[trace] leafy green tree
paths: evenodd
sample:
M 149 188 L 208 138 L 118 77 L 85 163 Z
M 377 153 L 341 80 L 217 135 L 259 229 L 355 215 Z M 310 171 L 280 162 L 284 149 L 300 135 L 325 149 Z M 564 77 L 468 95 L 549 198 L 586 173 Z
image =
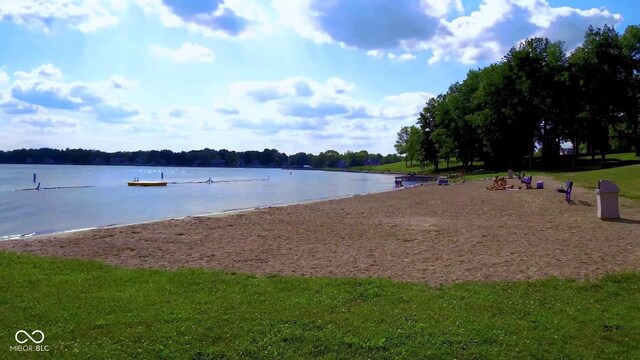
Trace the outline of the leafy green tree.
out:
M 632 25 L 627 27 L 621 38 L 622 47 L 625 60 L 625 81 L 627 84 L 628 93 L 625 103 L 627 128 L 630 129 L 633 145 L 635 148 L 636 156 L 640 156 L 640 134 L 639 130 L 640 114 L 640 26 L 636 25 Z
M 397 138 L 394 147 L 396 151 L 399 155 L 403 155 L 407 154 L 407 144 L 409 140 L 410 130 L 410 126 L 403 126 L 397 134 Z M 408 160 L 405 156 L 405 165 L 408 166 Z
M 430 162 L 433 164 L 435 171 L 438 171 L 438 165 L 439 161 L 438 156 L 438 151 L 436 146 L 437 140 L 432 139 L 432 135 L 436 130 L 436 109 L 440 101 L 442 101 L 442 95 L 432 98 L 427 101 L 426 105 L 420 113 L 417 122 L 422 133 L 421 140 L 420 153 L 422 161 L 426 162 Z
M 409 136 L 407 141 L 406 148 L 407 158 L 412 166 L 414 160 L 419 160 L 420 158 L 422 139 L 422 133 L 420 129 L 414 125 L 409 128 Z
M 609 128 L 620 122 L 620 115 L 624 110 L 625 100 L 629 97 L 625 81 L 625 59 L 619 34 L 611 27 L 606 25 L 602 28 L 594 28 L 590 26 L 586 33 L 584 43 L 571 54 L 569 61 L 576 76 L 579 80 L 577 84 L 583 109 L 586 114 L 586 139 L 590 154 L 594 159 L 596 149 L 600 150 L 602 161 L 606 161 L 606 154 L 609 149 Z

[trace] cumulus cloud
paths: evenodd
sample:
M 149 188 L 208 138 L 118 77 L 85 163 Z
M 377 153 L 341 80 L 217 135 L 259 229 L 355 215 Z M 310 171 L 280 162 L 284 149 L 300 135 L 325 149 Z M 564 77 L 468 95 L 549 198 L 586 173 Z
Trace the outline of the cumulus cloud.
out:
M 410 118 L 415 120 L 420 112 L 424 107 L 427 101 L 435 95 L 427 92 L 406 92 L 398 94 L 384 97 L 384 103 L 381 107 L 380 112 L 383 117 L 391 119 L 405 119 Z
M 47 134 L 56 133 L 64 133 L 71 132 L 79 126 L 79 120 L 64 116 L 42 115 L 26 115 L 13 118 L 12 123 L 22 129 L 32 133 L 43 133 Z
M 130 104 L 120 104 L 102 103 L 94 106 L 94 109 L 100 120 L 108 122 L 118 122 L 126 120 L 126 119 L 134 116 L 140 114 L 140 112 L 137 108 Z
M 18 81 L 11 89 L 11 94 L 13 98 L 32 104 L 52 108 L 70 110 L 78 110 L 83 104 L 82 99 L 70 95 L 70 87 L 63 84 L 50 82 L 26 82 Z
M 113 76 L 110 80 L 112 88 L 127 90 L 135 88 L 138 84 L 138 82 L 134 80 L 129 79 L 123 76 L 121 76 L 115 75 L 117 76 Z
M 269 29 L 264 25 L 267 20 L 263 7 L 257 3 L 244 1 L 225 0 L 192 1 L 172 0 L 137 0 L 148 15 L 159 15 L 162 23 L 167 27 L 182 28 L 208 36 L 239 37 L 247 35 L 255 28 L 265 31 Z
M 443 17 L 453 12 L 461 12 L 464 10 L 462 0 L 423 0 L 423 3 L 427 9 L 426 11 L 433 16 L 439 17 Z
M 186 111 L 182 109 L 174 109 L 169 112 L 169 116 L 176 118 L 182 118 L 186 113 Z
M 118 13 L 126 7 L 126 2 L 110 0 L 77 1 L 71 0 L 22 0 L 18 1 L 12 0 L 0 0 L 0 20 L 48 30 L 58 22 L 66 24 L 84 33 L 92 32 L 99 29 L 115 25 L 118 21 Z
M 610 12 L 604 8 L 598 9 L 583 10 L 566 7 L 553 7 L 545 0 L 484 0 L 479 9 L 466 16 L 462 16 L 446 23 L 449 34 L 440 35 L 429 41 L 421 43 L 422 48 L 434 51 L 428 63 L 433 63 L 444 60 L 454 60 L 469 64 L 484 60 L 493 61 L 500 59 L 511 47 L 529 37 L 540 36 L 548 37 L 553 41 L 564 41 L 570 50 L 583 41 L 584 33 L 589 25 L 600 26 L 606 24 L 615 25 L 621 21 L 621 16 Z
M 1 70 L 0 71 L 0 86 L 8 84 L 10 79 L 8 75 L 5 71 Z
M 326 119 L 317 119 L 289 119 L 285 120 L 281 119 L 277 120 L 273 119 L 263 119 L 260 121 L 253 121 L 242 119 L 237 119 L 232 122 L 233 127 L 243 129 L 256 130 L 263 134 L 276 134 L 285 131 L 319 131 L 324 129 L 328 123 Z
M 282 115 L 306 118 L 312 118 L 325 117 L 349 113 L 349 109 L 346 105 L 336 102 L 321 102 L 316 104 L 303 102 L 289 101 L 281 105 L 280 112 Z
M 442 28 L 438 16 L 442 11 L 436 11 L 425 2 L 418 0 L 375 1 L 365 0 L 340 1 L 306 0 L 298 1 L 296 5 L 286 0 L 275 0 L 273 4 L 283 21 L 293 25 L 301 35 L 311 38 L 318 42 L 325 42 L 334 41 L 352 47 L 369 50 L 392 48 L 433 37 Z
M 390 52 L 385 53 L 385 51 L 381 50 L 370 50 L 366 52 L 368 56 L 379 59 L 385 58 L 385 56 L 390 60 L 398 61 L 402 62 L 417 59 L 416 55 L 409 53 L 404 53 L 400 55 Z
M 120 76 L 115 76 L 108 80 L 100 82 L 63 82 L 63 74 L 61 70 L 49 64 L 46 64 L 31 70 L 30 72 L 19 71 L 15 73 L 16 79 L 9 88 L 11 98 L 0 104 L 0 108 L 7 114 L 26 114 L 46 111 L 47 109 L 96 114 L 99 120 L 109 121 L 125 119 L 139 114 L 139 110 L 133 105 L 122 103 L 115 94 L 114 91 L 126 89 L 137 83 Z
M 565 7 L 559 8 L 550 8 L 548 17 L 542 16 L 532 20 L 539 21 L 540 30 L 537 35 L 549 37 L 554 40 L 559 40 L 564 42 L 569 50 L 573 50 L 583 42 L 585 32 L 588 26 L 601 27 L 606 24 L 611 25 L 619 24 L 622 19 L 622 15 L 612 13 L 605 9 L 598 9 L 582 10 Z
M 478 8 L 461 17 L 463 5 L 461 0 L 416 0 L 380 1 L 359 0 L 347 1 L 303 0 L 298 1 L 274 0 L 273 4 L 283 24 L 293 27 L 300 35 L 320 43 L 337 43 L 345 47 L 363 50 L 368 56 L 401 61 L 413 60 L 417 51 L 426 51 L 431 53 L 429 60 L 431 64 L 441 61 L 454 61 L 470 64 L 480 61 L 494 61 L 500 59 L 510 48 L 526 38 L 545 35 L 554 41 L 559 40 L 564 41 L 570 50 L 582 42 L 585 30 L 590 25 L 597 26 L 618 24 L 622 19 L 620 15 L 612 13 L 604 8 L 586 10 L 568 7 L 552 7 L 547 0 L 482 0 Z
M 214 52 L 210 49 L 201 45 L 186 42 L 180 47 L 175 49 L 163 47 L 156 45 L 152 45 L 150 48 L 151 54 L 158 57 L 167 59 L 176 63 L 213 63 L 215 59 Z
M 346 115 L 345 116 L 346 119 L 357 119 L 368 118 L 372 117 L 376 115 L 375 111 L 374 111 L 366 106 L 362 105 L 357 105 L 350 109 L 350 112 Z
M 51 64 L 44 64 L 36 68 L 35 68 L 28 72 L 22 71 L 18 71 L 14 72 L 14 76 L 19 79 L 33 79 L 37 78 L 54 79 L 62 79 L 62 71 Z
M 313 96 L 316 90 L 324 86 L 307 78 L 297 77 L 293 77 L 277 81 L 258 81 L 238 82 L 230 84 L 229 91 L 232 97 L 248 97 L 259 102 L 268 102 L 274 100 L 290 97 L 308 97 Z
M 38 113 L 42 108 L 38 106 L 23 102 L 14 100 L 13 99 L 4 102 L 0 102 L 0 109 L 7 114 L 11 115 L 30 114 Z
M 235 115 L 239 113 L 239 111 L 234 107 L 220 107 L 222 108 L 217 108 L 214 110 L 222 114 L 229 115 Z
M 163 5 L 169 8 L 171 12 L 185 22 L 195 24 L 215 30 L 223 31 L 231 35 L 236 35 L 244 31 L 247 25 L 247 20 L 239 16 L 232 10 L 222 6 L 224 2 L 223 0 L 201 1 L 163 0 Z

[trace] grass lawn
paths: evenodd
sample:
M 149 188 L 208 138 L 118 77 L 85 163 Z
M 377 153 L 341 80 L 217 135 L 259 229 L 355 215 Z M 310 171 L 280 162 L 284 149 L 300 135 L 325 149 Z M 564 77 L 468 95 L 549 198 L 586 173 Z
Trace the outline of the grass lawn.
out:
M 384 172 L 388 171 L 394 173 L 401 173 L 405 174 L 410 172 L 414 172 L 418 174 L 429 174 L 433 172 L 433 164 L 429 163 L 422 168 L 418 162 L 406 165 L 404 161 L 376 166 L 365 166 L 351 167 L 350 170 L 357 171 L 365 171 Z M 457 173 L 462 164 L 462 163 L 454 159 L 452 159 L 449 164 L 449 170 L 447 170 L 446 161 L 439 161 L 439 173 Z M 482 163 L 474 162 L 475 167 L 482 166 Z
M 618 274 L 590 282 L 552 279 L 532 282 L 468 283 L 433 288 L 425 285 L 374 279 L 323 279 L 273 276 L 265 277 L 193 270 L 170 271 L 121 269 L 90 261 L 51 259 L 0 252 L 0 358 L 25 358 L 43 354 L 10 352 L 8 347 L 16 345 L 14 335 L 17 330 L 42 330 L 47 338 L 41 345 L 48 345 L 50 358 L 134 359 L 309 358 L 448 358 L 469 359 L 492 358 L 564 358 L 571 359 L 640 358 L 640 274 Z
M 613 168 L 589 171 L 554 173 L 550 173 L 551 176 L 559 180 L 564 181 L 570 180 L 582 187 L 590 189 L 595 189 L 599 179 L 611 180 L 619 186 L 621 190 L 620 195 L 635 200 L 640 200 L 640 165 L 630 165 Z

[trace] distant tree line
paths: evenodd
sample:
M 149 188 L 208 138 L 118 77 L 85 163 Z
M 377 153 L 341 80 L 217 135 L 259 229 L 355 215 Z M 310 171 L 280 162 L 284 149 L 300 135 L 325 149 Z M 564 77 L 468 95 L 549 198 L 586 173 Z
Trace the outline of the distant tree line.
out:
M 86 165 L 137 165 L 160 166 L 215 167 L 273 167 L 302 168 L 307 166 L 315 168 L 323 168 L 327 167 L 340 168 L 383 164 L 401 161 L 400 156 L 394 154 L 385 156 L 378 154 L 373 154 L 366 151 L 340 153 L 334 150 L 329 150 L 315 155 L 302 152 L 291 155 L 279 152 L 275 149 L 265 149 L 261 151 L 230 151 L 225 149 L 217 150 L 210 149 L 176 152 L 170 150 L 150 151 L 118 152 L 110 153 L 96 150 L 39 148 L 41 149 L 20 149 L 9 151 L 0 151 L 0 163 L 9 164 L 63 164 Z
M 535 152 L 540 167 L 547 168 L 575 166 L 575 158 L 579 152 L 591 155 L 593 161 L 598 153 L 604 163 L 607 153 L 633 150 L 640 156 L 639 116 L 640 112 L 640 25 L 629 26 L 621 36 L 610 26 L 599 28 L 588 27 L 583 45 L 568 54 L 561 42 L 552 42 L 546 38 L 531 38 L 512 48 L 500 62 L 484 68 L 470 71 L 464 81 L 452 84 L 447 92 L 429 100 L 419 115 L 416 126 L 399 130 L 396 148 L 399 154 L 406 154 L 408 159 L 434 163 L 436 171 L 440 160 L 458 159 L 465 168 L 480 159 L 488 169 L 502 170 L 508 167 L 519 169 L 532 168 Z M 561 144 L 570 144 L 572 157 L 561 157 Z

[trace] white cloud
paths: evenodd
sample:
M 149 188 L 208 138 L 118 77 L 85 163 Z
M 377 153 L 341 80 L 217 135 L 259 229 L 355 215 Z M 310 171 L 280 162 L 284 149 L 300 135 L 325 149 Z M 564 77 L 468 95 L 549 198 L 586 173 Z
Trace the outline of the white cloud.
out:
M 366 52 L 367 55 L 376 58 L 380 58 L 384 57 L 384 51 L 375 49 L 377 50 L 370 50 Z
M 34 133 L 62 133 L 71 132 L 79 126 L 79 120 L 64 116 L 44 115 L 25 115 L 23 116 L 19 116 L 12 119 L 12 123 L 23 130 Z
M 411 118 L 415 121 L 419 113 L 424 107 L 427 101 L 435 95 L 427 92 L 406 92 L 401 94 L 391 95 L 384 97 L 384 103 L 380 108 L 380 112 L 383 117 L 394 119 L 407 119 Z
M 158 57 L 167 59 L 173 62 L 180 63 L 213 63 L 215 60 L 214 52 L 210 49 L 201 45 L 185 42 L 182 46 L 176 49 L 163 47 L 156 45 L 152 45 L 150 48 L 151 54 Z
M 513 46 L 527 38 L 537 36 L 548 36 L 552 41 L 561 40 L 571 49 L 583 41 L 584 33 L 589 25 L 601 26 L 607 23 L 611 25 L 619 23 L 622 17 L 618 14 L 614 14 L 605 9 L 582 10 L 565 7 L 554 8 L 545 0 L 484 0 L 478 9 L 467 16 L 462 16 L 445 23 L 449 33 L 443 33 L 430 40 L 421 43 L 420 48 L 432 50 L 433 54 L 428 63 L 453 60 L 469 64 L 484 60 L 495 61 L 499 59 Z
M 107 121 L 122 121 L 141 113 L 134 105 L 122 102 L 117 93 L 133 87 L 138 83 L 122 76 L 114 76 L 109 80 L 98 82 L 64 82 L 62 70 L 50 64 L 44 64 L 28 72 L 18 71 L 14 72 L 16 80 L 8 88 L 10 97 L 1 103 L 0 108 L 4 113 L 11 115 L 41 113 L 45 113 L 49 111 L 59 111 L 73 113 L 92 114 L 96 115 L 98 120 Z M 21 119 L 46 119 L 41 117 L 25 117 Z M 56 123 L 52 120 L 46 120 L 51 124 Z
M 8 84 L 10 79 L 8 75 L 5 71 L 1 70 L 0 71 L 0 86 Z
M 317 94 L 322 94 L 326 95 L 343 93 L 353 89 L 353 85 L 339 78 L 330 78 L 323 84 L 304 77 L 292 77 L 277 81 L 257 81 L 237 82 L 229 85 L 229 92 L 232 98 L 239 97 L 247 97 L 259 102 L 266 102 L 291 97 L 311 97 Z
M 129 79 L 123 76 L 116 75 L 116 76 L 111 77 L 110 81 L 113 88 L 118 89 L 129 90 L 134 88 L 137 87 L 138 83 L 137 81 Z
M 416 59 L 416 56 L 410 53 L 404 53 L 398 57 L 398 60 L 403 61 L 407 61 Z
M 432 53 L 428 62 L 432 64 L 441 61 L 454 61 L 470 64 L 480 61 L 495 61 L 501 58 L 510 48 L 528 37 L 547 36 L 553 41 L 562 40 L 571 49 L 581 43 L 588 25 L 601 26 L 605 24 L 614 25 L 621 21 L 622 17 L 603 8 L 586 10 L 567 7 L 552 7 L 547 0 L 483 0 L 477 9 L 464 16 L 458 16 L 464 9 L 461 0 L 400 0 L 391 2 L 359 0 L 344 1 L 304 0 L 297 1 L 285 0 L 272 0 L 281 25 L 294 28 L 299 35 L 319 43 L 336 43 L 348 48 L 361 50 L 371 57 L 403 61 L 413 60 L 417 51 L 426 51 Z
M 441 17 L 446 16 L 453 11 L 461 12 L 464 10 L 462 0 L 422 0 L 427 9 L 427 13 L 437 17 Z
M 441 28 L 440 20 L 437 15 L 442 14 L 441 6 L 437 6 L 440 10 L 434 11 L 434 1 L 408 0 L 382 1 L 356 0 L 344 1 L 306 0 L 297 1 L 283 0 L 274 0 L 272 4 L 279 16 L 280 22 L 294 28 L 301 36 L 309 38 L 319 43 L 328 42 L 336 42 L 351 47 L 368 50 L 384 49 L 407 46 L 411 43 L 433 37 Z
M 0 0 L 0 19 L 33 27 L 49 30 L 56 20 L 62 22 L 84 33 L 92 32 L 99 29 L 115 25 L 118 21 L 118 12 L 126 8 L 126 2 L 111 0 L 93 0 L 85 1 L 63 0 Z
M 29 72 L 20 71 L 16 71 L 14 74 L 15 77 L 19 79 L 34 79 L 38 78 L 53 79 L 62 79 L 62 71 L 51 64 L 44 64 L 33 69 Z
M 164 26 L 172 28 L 184 28 L 191 32 L 202 34 L 206 36 L 214 36 L 226 38 L 243 38 L 259 33 L 271 32 L 266 8 L 256 2 L 240 0 L 219 0 L 197 1 L 169 0 L 138 0 L 138 4 L 142 7 L 146 14 L 153 16 L 157 15 Z

